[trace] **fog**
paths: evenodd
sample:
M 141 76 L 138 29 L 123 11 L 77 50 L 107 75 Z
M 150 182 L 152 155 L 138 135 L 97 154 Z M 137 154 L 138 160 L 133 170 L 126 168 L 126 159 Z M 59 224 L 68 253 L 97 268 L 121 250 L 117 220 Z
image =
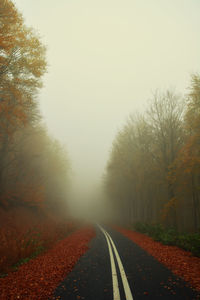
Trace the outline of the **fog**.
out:
M 73 172 L 72 177 L 73 193 L 82 200 L 89 201 L 94 198 L 96 189 L 101 194 L 100 189 L 102 177 L 114 137 L 130 113 L 137 111 L 143 111 L 149 98 L 156 89 L 174 88 L 182 93 L 186 93 L 190 78 L 190 74 L 199 71 L 199 64 L 200 42 L 199 36 L 200 20 L 199 16 L 200 2 L 196 0 L 153 0 L 149 1 L 143 0 L 104 0 L 98 1 L 90 0 L 78 1 L 62 0 L 15 0 L 16 5 L 23 14 L 26 24 L 34 27 L 39 33 L 43 42 L 47 47 L 48 72 L 44 79 L 44 87 L 39 95 L 41 111 L 50 134 L 66 145 L 71 162 Z

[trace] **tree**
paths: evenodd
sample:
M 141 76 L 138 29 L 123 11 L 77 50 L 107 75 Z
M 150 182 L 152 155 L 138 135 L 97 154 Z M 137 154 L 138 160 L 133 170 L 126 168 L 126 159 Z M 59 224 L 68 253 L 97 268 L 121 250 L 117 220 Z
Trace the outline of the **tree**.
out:
M 187 101 L 187 107 L 185 115 L 185 140 L 180 152 L 175 162 L 174 170 L 172 179 L 176 183 L 179 197 L 181 203 L 185 208 L 190 219 L 193 220 L 193 227 L 196 232 L 200 224 L 199 220 L 200 218 L 200 196 L 199 192 L 200 176 L 200 76 L 196 74 L 192 76 L 190 91 Z M 189 220 L 185 217 L 185 223 Z M 186 226 L 184 223 L 182 226 Z
M 165 91 L 167 92 L 162 94 L 157 92 L 155 93 L 149 110 L 148 111 L 149 121 L 149 125 L 151 128 L 154 139 L 154 150 L 153 150 L 155 159 L 160 169 L 160 175 L 162 179 L 162 183 L 165 190 L 166 188 L 166 196 L 163 195 L 164 199 L 164 207 L 170 203 L 172 223 L 173 226 L 177 227 L 177 221 L 175 200 L 175 196 L 174 187 L 171 180 L 168 179 L 169 172 L 172 172 L 173 164 L 181 147 L 183 144 L 184 136 L 183 125 L 184 103 L 181 97 L 170 91 Z
M 18 131 L 21 128 L 29 124 L 34 125 L 38 121 L 39 117 L 36 98 L 38 90 L 41 86 L 41 78 L 46 70 L 45 48 L 41 43 L 38 37 L 33 30 L 25 26 L 21 15 L 17 10 L 13 3 L 9 0 L 2 0 L 0 3 L 0 194 L 3 188 L 3 179 L 5 170 L 8 163 L 8 158 L 12 156 L 12 154 L 8 152 L 12 149 L 11 145 L 14 141 L 14 136 Z
M 119 210 L 121 215 L 123 214 L 122 218 L 130 222 L 140 221 L 157 222 L 161 220 L 161 212 L 173 202 L 175 198 L 175 193 L 173 184 L 168 178 L 171 171 L 178 152 L 183 142 L 183 104 L 182 99 L 172 92 L 168 91 L 163 94 L 156 92 L 151 102 L 150 107 L 144 116 L 131 116 L 123 128 L 117 135 L 114 141 L 110 157 L 107 166 L 105 178 L 105 187 L 110 196 L 113 200 L 115 208 Z M 171 205 L 168 214 L 170 213 L 171 217 L 168 216 L 168 223 L 173 222 L 173 226 L 177 226 L 176 207 Z

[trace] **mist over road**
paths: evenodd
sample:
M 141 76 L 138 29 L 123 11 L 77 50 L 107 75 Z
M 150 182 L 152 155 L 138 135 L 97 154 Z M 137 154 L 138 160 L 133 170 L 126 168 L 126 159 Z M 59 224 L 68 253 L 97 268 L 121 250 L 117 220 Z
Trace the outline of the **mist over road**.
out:
M 82 299 L 93 300 L 108 300 L 115 299 L 113 300 L 151 299 L 199 299 L 200 296 L 185 284 L 183 280 L 173 275 L 170 271 L 137 245 L 117 231 L 109 228 L 104 229 L 101 227 L 96 227 L 96 237 L 90 242 L 90 248 L 79 261 L 73 270 L 65 280 L 60 284 L 55 293 L 55 299 L 68 300 Z

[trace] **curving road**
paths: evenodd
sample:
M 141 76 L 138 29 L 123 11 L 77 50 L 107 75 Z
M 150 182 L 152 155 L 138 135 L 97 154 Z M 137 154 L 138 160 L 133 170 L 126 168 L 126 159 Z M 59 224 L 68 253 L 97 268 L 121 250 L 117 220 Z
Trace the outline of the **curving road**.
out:
M 183 300 L 200 299 L 200 295 L 187 286 L 181 279 L 173 275 L 169 270 L 137 245 L 117 231 L 103 228 L 99 225 L 96 229 L 96 237 L 91 241 L 89 250 L 81 258 L 73 270 L 55 291 L 55 299 L 66 300 L 75 300 L 79 299 L 94 300 L 129 300 L 152 299 L 178 299 Z

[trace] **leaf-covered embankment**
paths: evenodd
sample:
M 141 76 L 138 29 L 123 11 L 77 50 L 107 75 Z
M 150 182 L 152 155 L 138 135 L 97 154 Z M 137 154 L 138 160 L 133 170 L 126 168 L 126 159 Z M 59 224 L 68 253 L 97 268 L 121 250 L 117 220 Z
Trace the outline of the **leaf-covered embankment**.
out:
M 80 257 L 87 251 L 89 242 L 95 234 L 93 229 L 89 228 L 85 228 L 77 231 L 58 243 L 50 250 L 46 253 L 37 257 L 37 258 L 21 266 L 16 273 L 10 273 L 9 276 L 0 279 L 1 300 L 27 299 L 32 300 L 38 299 L 39 300 L 44 300 L 48 299 L 52 296 L 55 289 L 59 284 L 67 275 L 72 269 Z
M 47 251 L 55 245 L 59 241 L 67 237 L 71 233 L 77 229 L 77 224 L 69 218 L 63 218 L 53 215 L 48 215 L 38 211 L 33 211 L 27 208 L 15 208 L 17 209 L 7 212 L 0 210 L 0 277 L 3 277 L 14 270 L 20 265 L 41 253 Z
M 169 269 L 176 275 L 183 278 L 187 282 L 194 288 L 200 292 L 200 258 L 192 256 L 190 252 L 183 250 L 175 246 L 164 245 L 159 242 L 154 241 L 153 239 L 143 234 L 130 230 L 119 228 L 116 229 L 137 244 L 164 265 Z

